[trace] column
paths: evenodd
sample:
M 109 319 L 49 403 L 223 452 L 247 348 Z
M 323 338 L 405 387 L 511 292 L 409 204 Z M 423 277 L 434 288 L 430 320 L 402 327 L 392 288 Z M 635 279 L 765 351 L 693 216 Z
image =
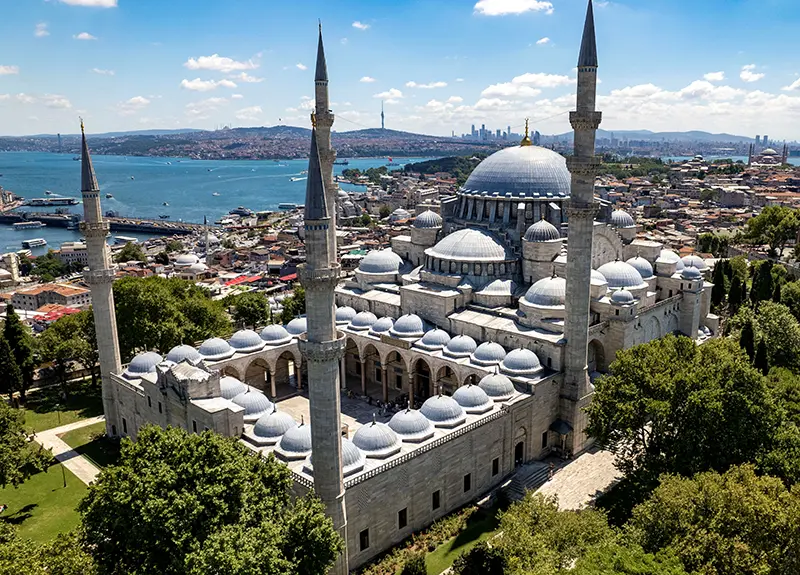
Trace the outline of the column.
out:
M 407 388 L 408 396 L 409 406 L 413 406 L 414 402 L 414 394 L 415 386 L 417 379 L 417 372 L 410 372 L 408 380 L 408 390 Z
M 271 394 L 272 398 L 276 398 L 277 394 L 276 387 L 276 375 L 274 369 L 270 369 L 268 373 L 269 373 L 270 384 Z
M 362 396 L 367 396 L 366 378 L 367 361 L 360 359 L 361 369 L 361 384 Z
M 347 389 L 346 380 L 346 373 L 345 356 L 343 356 L 340 361 L 340 371 L 341 389 Z
M 301 369 L 302 363 L 299 364 L 295 362 L 295 372 L 297 384 L 297 389 L 299 392 L 302 388 L 302 373 Z
M 382 390 L 383 402 L 388 402 L 388 375 L 386 367 L 382 367 L 381 370 Z

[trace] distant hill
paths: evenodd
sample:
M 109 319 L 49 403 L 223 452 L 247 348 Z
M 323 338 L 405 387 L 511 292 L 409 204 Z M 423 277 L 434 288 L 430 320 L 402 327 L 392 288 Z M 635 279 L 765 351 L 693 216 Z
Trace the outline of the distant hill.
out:
M 753 141 L 753 137 L 748 137 L 724 133 L 716 134 L 703 131 L 669 132 L 655 132 L 648 130 L 616 130 L 614 131 L 599 129 L 597 133 L 598 138 L 610 138 L 613 136 L 619 139 L 653 141 L 678 142 L 719 142 L 748 143 Z M 571 140 L 573 136 L 573 132 L 566 132 L 552 137 L 562 140 Z
M 95 133 L 87 134 L 94 138 L 114 138 L 134 136 L 162 136 L 193 133 L 205 131 L 203 130 L 185 128 L 187 129 L 161 130 L 144 130 L 117 132 L 99 133 Z M 57 138 L 57 134 L 38 134 L 40 135 L 23 136 L 31 138 Z M 81 134 L 61 134 L 62 138 L 79 137 Z

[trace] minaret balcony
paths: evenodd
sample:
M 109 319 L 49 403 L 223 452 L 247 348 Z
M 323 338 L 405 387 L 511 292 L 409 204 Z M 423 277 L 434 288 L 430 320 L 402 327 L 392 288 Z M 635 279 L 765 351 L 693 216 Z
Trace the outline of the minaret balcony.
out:
M 602 120 L 602 112 L 596 111 L 592 112 L 582 111 L 572 111 L 570 114 L 570 124 L 575 131 L 588 131 L 597 130 Z
M 108 222 L 90 222 L 84 221 L 80 223 L 80 230 L 87 238 L 92 237 L 100 237 L 105 238 L 109 231 L 110 227 Z
M 340 276 L 341 268 L 340 263 L 329 264 L 329 267 L 317 269 L 309 268 L 307 264 L 302 264 L 297 267 L 297 273 L 301 284 L 308 290 L 323 290 L 335 288 Z
M 89 285 L 104 284 L 112 284 L 116 277 L 116 272 L 112 269 L 102 269 L 98 270 L 91 270 L 84 273 L 84 279 Z
M 302 334 L 298 339 L 298 346 L 302 355 L 310 362 L 316 363 L 337 362 L 345 355 L 346 345 L 346 336 L 342 331 L 336 331 L 336 340 L 320 342 L 312 342 L 307 340 L 307 334 Z
M 567 168 L 571 174 L 586 177 L 594 177 L 599 172 L 601 163 L 600 160 L 595 157 L 589 158 L 571 156 L 566 159 Z

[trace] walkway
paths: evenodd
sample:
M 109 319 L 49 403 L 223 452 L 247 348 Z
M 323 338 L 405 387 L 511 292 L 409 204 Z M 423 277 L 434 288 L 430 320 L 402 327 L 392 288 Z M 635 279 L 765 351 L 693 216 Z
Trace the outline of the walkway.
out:
M 558 497 L 559 506 L 560 510 L 576 510 L 584 508 L 592 504 L 597 497 L 610 489 L 621 479 L 621 474 L 614 466 L 614 453 L 593 448 L 582 453 L 555 473 L 552 479 L 544 483 L 536 492 L 548 496 L 554 495 Z
M 104 416 L 98 416 L 44 431 L 38 432 L 33 439 L 45 448 L 51 450 L 56 459 L 60 462 L 78 478 L 87 485 L 96 478 L 100 470 L 86 458 L 75 451 L 58 436 L 70 431 L 104 421 Z

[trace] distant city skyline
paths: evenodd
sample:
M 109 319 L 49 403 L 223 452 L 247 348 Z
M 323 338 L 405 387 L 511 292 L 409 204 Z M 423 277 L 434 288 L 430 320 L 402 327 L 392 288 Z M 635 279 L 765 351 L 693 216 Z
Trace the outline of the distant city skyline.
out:
M 574 104 L 576 45 L 585 7 L 584 0 L 486 0 L 442 3 L 428 0 L 396 0 L 390 5 L 362 0 L 337 1 L 335 10 L 323 0 L 274 5 L 251 0 L 232 3 L 179 0 L 39 0 L 3 4 L 0 30 L 9 49 L 0 54 L 0 129 L 3 135 L 75 133 L 79 114 L 85 118 L 89 132 L 187 128 L 212 129 L 218 125 L 253 126 L 282 124 L 308 126 L 312 100 L 317 17 L 322 18 L 327 50 L 332 102 L 339 131 L 381 126 L 381 102 L 385 103 L 385 128 L 440 135 L 469 133 L 472 123 L 522 133 L 525 116 L 542 135 L 569 132 L 567 113 Z M 800 133 L 800 69 L 796 56 L 800 42 L 793 34 L 800 17 L 792 0 L 770 0 L 768 5 L 750 0 L 708 0 L 701 5 L 684 0 L 656 4 L 642 0 L 596 1 L 600 71 L 599 102 L 606 130 L 703 131 L 744 135 L 769 134 L 773 141 L 798 140 Z

